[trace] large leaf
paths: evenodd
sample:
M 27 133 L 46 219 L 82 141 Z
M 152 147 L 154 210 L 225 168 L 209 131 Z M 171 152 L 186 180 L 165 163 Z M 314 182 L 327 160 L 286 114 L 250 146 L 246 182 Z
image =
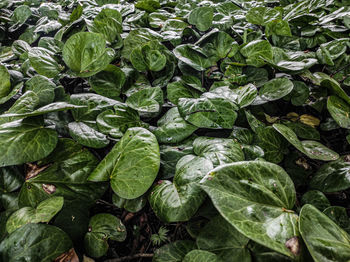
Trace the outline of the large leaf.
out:
M 350 163 L 341 158 L 341 159 L 327 163 L 321 166 L 312 178 L 310 182 L 310 186 L 323 192 L 336 192 L 348 189 L 350 186 Z
M 60 210 L 63 206 L 64 201 L 63 197 L 51 197 L 41 202 L 36 208 L 28 207 L 24 207 L 14 212 L 8 219 L 6 225 L 7 232 L 11 234 L 12 232 L 26 224 L 32 223 L 49 222 Z
M 101 95 L 105 96 L 109 98 L 116 99 L 119 97 L 120 93 L 125 81 L 125 74 L 120 68 L 113 65 L 108 65 L 106 68 L 90 78 L 89 81 L 90 87 L 91 85 L 92 90 Z
M 72 242 L 66 233 L 60 229 L 51 225 L 41 224 L 28 224 L 13 232 L 0 243 L 0 259 L 3 261 L 15 262 L 16 261 L 27 261 L 50 262 L 63 253 L 69 250 L 72 246 Z
M 87 178 L 97 165 L 98 161 L 96 157 L 90 152 L 77 143 L 70 139 L 60 139 L 54 151 L 47 157 L 38 163 L 38 166 L 34 169 L 37 172 L 32 172 L 27 174 L 26 180 L 21 189 L 19 200 L 21 206 L 29 206 L 36 207 L 42 201 L 50 197 L 57 196 L 63 196 L 66 204 L 77 200 L 84 201 L 86 205 L 89 205 L 104 193 L 106 186 L 100 183 L 94 183 L 87 181 Z
M 204 6 L 202 7 L 198 7 L 191 11 L 190 15 L 189 13 L 188 22 L 193 25 L 194 25 L 201 31 L 205 31 L 209 29 L 212 24 L 213 16 L 213 9 L 210 7 Z
M 89 232 L 85 235 L 84 242 L 85 247 L 87 254 L 93 257 L 100 257 L 106 254 L 109 247 L 108 243 L 108 239 L 109 239 L 121 242 L 125 240 L 126 236 L 126 228 L 118 218 L 110 214 L 106 213 L 101 213 L 94 216 L 90 219 L 89 226 Z
M 339 158 L 339 155 L 335 152 L 316 141 L 308 140 L 300 141 L 297 137 L 293 130 L 286 126 L 281 124 L 274 124 L 273 127 L 286 139 L 295 147 L 300 151 L 309 157 L 313 159 L 323 160 L 324 161 L 328 161 L 335 160 Z
M 201 157 L 189 156 L 185 156 L 177 163 L 175 176 L 173 182 L 166 180 L 160 181 L 153 187 L 149 196 L 149 201 L 153 210 L 159 218 L 166 222 L 188 221 L 193 216 L 205 199 L 205 194 L 199 186 L 199 182 L 205 175 L 208 172 L 213 168 L 211 161 Z
M 107 136 L 101 133 L 96 130 L 98 128 L 94 128 L 89 125 L 88 125 L 83 122 L 72 122 L 68 124 L 68 126 L 69 132 L 72 138 L 76 141 L 82 145 L 93 148 L 102 148 L 108 145 L 109 143 Z
M 114 192 L 119 196 L 128 199 L 137 198 L 146 192 L 150 187 L 157 176 L 160 164 L 160 156 L 158 143 L 156 137 L 150 132 L 143 128 L 130 128 L 121 139 L 113 148 L 90 175 L 89 178 L 90 181 L 106 181 L 111 180 L 111 186 Z
M 333 118 L 337 123 L 339 126 L 345 128 L 350 129 L 350 105 L 348 104 L 344 101 L 336 96 L 330 96 L 327 101 L 327 108 L 329 112 Z
M 177 58 L 181 61 L 195 69 L 195 70 L 202 71 L 211 66 L 211 62 L 210 61 L 203 50 L 201 48 L 194 45 L 188 44 L 183 44 L 185 45 L 180 45 L 175 48 L 173 52 L 176 57 Z
M 301 210 L 300 215 L 299 229 L 309 251 L 316 262 L 331 261 L 348 261 L 350 258 L 350 238 L 348 234 L 323 213 L 311 205 L 304 205 Z
M 190 136 L 193 132 L 197 130 L 197 127 L 190 124 L 183 119 L 180 115 L 176 106 L 167 112 L 157 123 L 158 127 L 154 131 L 154 133 L 160 143 L 176 143 L 180 142 Z
M 140 119 L 140 117 L 137 111 L 123 104 L 119 104 L 114 106 L 114 110 L 109 109 L 104 111 L 97 116 L 96 120 L 99 131 L 103 133 L 111 136 L 117 138 L 121 138 L 128 128 L 138 126 L 142 126 L 144 125 Z
M 261 98 L 268 101 L 272 101 L 277 100 L 289 94 L 293 89 L 293 82 L 286 78 L 275 78 L 265 83 L 263 87 L 259 90 L 259 94 Z
M 55 130 L 49 129 L 35 123 L 31 124 L 22 120 L 20 120 L 0 125 L 0 150 L 2 153 L 0 157 L 0 166 L 16 165 L 39 160 L 50 154 L 56 146 L 57 142 L 57 134 Z M 21 150 L 17 149 L 21 148 Z
M 262 161 L 248 161 L 244 162 L 238 162 L 220 166 L 210 172 L 201 182 L 201 186 L 210 197 L 214 205 L 223 217 L 237 229 L 241 233 L 247 237 L 263 245 L 288 256 L 294 257 L 298 255 L 299 250 L 289 250 L 287 244 L 290 239 L 298 238 L 297 221 L 298 217 L 294 212 L 290 210 L 294 205 L 296 199 L 294 185 L 286 172 L 280 167 L 274 164 Z
M 250 42 L 242 47 L 240 50 L 243 56 L 247 58 L 247 64 L 252 66 L 259 67 L 263 66 L 266 63 L 261 59 L 272 60 L 273 55 L 272 48 L 269 42 L 265 40 L 256 40 L 251 42 Z
M 63 69 L 64 68 L 60 65 L 58 63 L 53 57 L 54 53 L 53 53 L 48 50 L 44 48 L 38 47 L 34 47 L 36 48 L 31 48 L 28 53 L 29 60 L 32 66 L 39 74 L 47 77 L 52 78 L 58 75 Z
M 199 137 L 193 141 L 193 145 L 194 153 L 199 156 L 205 157 L 212 162 L 214 166 L 218 166 L 224 164 L 241 161 L 245 160 L 244 159 L 244 155 L 240 144 L 236 142 L 232 139 L 219 138 L 203 137 Z
M 251 262 L 251 257 L 249 251 L 246 247 L 248 243 L 249 239 L 240 233 L 229 223 L 225 219 L 220 216 L 216 216 L 209 221 L 201 230 L 196 240 L 197 245 L 199 249 L 206 250 L 215 253 L 222 261 L 231 262 L 241 261 L 244 262 Z
M 178 102 L 178 107 L 180 115 L 187 121 L 194 125 L 198 127 L 205 128 L 218 128 L 216 129 L 225 128 L 232 128 L 237 117 L 236 109 L 238 109 L 236 104 L 222 96 L 211 93 L 204 93 L 201 97 L 197 99 L 185 98 L 180 98 Z
M 149 88 L 145 88 L 138 91 L 134 93 L 129 97 L 127 98 L 126 103 L 128 106 L 140 112 L 145 113 L 154 113 L 159 112 L 163 103 L 163 93 L 160 87 L 149 87 Z
M 93 22 L 92 31 L 96 33 L 101 33 L 105 38 L 108 42 L 112 43 L 118 36 L 122 31 L 122 25 L 121 27 L 122 18 L 121 14 L 117 10 L 106 8 L 105 8 L 101 10 L 101 11 L 95 18 Z
M 86 77 L 91 76 L 101 71 L 107 67 L 114 57 L 114 51 L 110 48 L 105 48 L 106 43 L 104 38 L 99 35 L 100 34 L 85 32 L 80 32 L 70 37 L 66 42 L 63 48 L 63 60 L 72 71 L 76 75 L 80 77 Z

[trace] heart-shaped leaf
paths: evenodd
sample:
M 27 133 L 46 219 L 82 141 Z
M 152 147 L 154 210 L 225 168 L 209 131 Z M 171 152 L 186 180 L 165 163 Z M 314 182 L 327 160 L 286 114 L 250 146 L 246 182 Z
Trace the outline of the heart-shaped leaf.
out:
M 161 119 L 159 119 L 157 123 L 158 127 L 154 131 L 154 133 L 160 143 L 177 143 L 182 141 L 191 135 L 195 131 L 197 130 L 197 127 L 190 124 L 183 119 L 180 115 L 177 106 L 168 111 Z
M 84 244 L 87 254 L 93 257 L 97 258 L 105 255 L 109 247 L 108 243 L 108 239 L 109 239 L 121 242 L 125 240 L 127 234 L 125 226 L 122 223 L 118 218 L 110 214 L 106 213 L 101 213 L 94 216 L 90 219 L 89 226 L 89 232 L 85 236 L 84 240 Z
M 299 229 L 307 247 L 313 258 L 316 262 L 331 261 L 348 261 L 350 258 L 350 238 L 348 234 L 323 213 L 311 205 L 304 205 L 300 212 L 300 216 Z
M 208 172 L 213 168 L 212 162 L 202 157 L 186 156 L 184 158 L 180 159 L 176 167 L 176 171 L 173 182 L 166 180 L 157 182 L 159 183 L 153 187 L 149 196 L 149 201 L 152 208 L 158 217 L 164 221 L 168 222 L 187 221 L 193 216 L 205 199 L 205 194 L 199 186 L 199 182 L 205 175 Z
M 114 192 L 119 196 L 128 199 L 133 199 L 139 197 L 147 191 L 157 176 L 160 164 L 159 146 L 156 137 L 150 132 L 143 128 L 129 128 L 120 141 L 116 144 L 110 152 L 99 164 L 89 177 L 89 181 L 106 181 L 111 180 L 111 185 Z
M 196 248 L 196 246 L 195 242 L 188 240 L 179 240 L 163 246 L 155 251 L 155 253 L 152 261 L 155 262 L 182 262 L 186 254 L 192 250 Z
M 193 141 L 193 145 L 194 153 L 199 156 L 205 157 L 212 162 L 214 166 L 235 162 L 242 161 L 244 160 L 244 155 L 240 144 L 236 142 L 232 139 L 219 138 L 203 137 L 199 137 Z
M 28 207 L 24 207 L 14 212 L 8 219 L 6 224 L 6 228 L 7 232 L 11 234 L 12 232 L 26 224 L 33 223 L 48 222 L 60 211 L 63 206 L 64 201 L 63 197 L 51 197 L 41 202 L 36 208 Z
M 0 259 L 3 261 L 25 261 L 25 260 L 45 262 L 53 261 L 56 257 L 69 250 L 72 246 L 72 242 L 66 233 L 60 229 L 54 226 L 43 224 L 27 224 L 13 232 L 0 243 Z
M 327 101 L 327 108 L 329 112 L 333 118 L 337 123 L 339 126 L 345 128 L 350 129 L 350 105 L 348 104 L 344 101 L 336 96 L 330 96 Z
M 298 216 L 288 209 L 293 208 L 296 199 L 294 185 L 286 172 L 280 166 L 264 161 L 248 161 L 244 162 L 238 162 L 220 166 L 210 172 L 201 182 L 201 187 L 210 197 L 214 205 L 223 217 L 236 228 L 239 232 L 257 242 L 276 251 L 291 257 L 295 257 L 299 254 L 299 250 L 289 250 L 286 244 L 291 239 L 298 237 L 297 222 Z
M 16 121 L 0 125 L 0 150 L 2 153 L 0 157 L 0 167 L 5 166 L 22 164 L 39 160 L 50 154 L 56 146 L 57 142 L 57 134 L 55 130 L 42 127 L 41 125 L 26 123 L 22 120 Z M 18 148 L 22 148 L 22 150 L 18 150 Z
M 105 39 L 98 34 L 94 33 L 85 32 L 81 32 L 75 34 L 68 39 L 65 44 L 63 48 L 63 60 L 72 71 L 76 75 L 80 77 L 88 77 L 94 75 L 99 72 L 106 68 L 107 66 L 113 59 L 115 54 L 113 49 L 109 48 L 105 49 L 106 43 Z

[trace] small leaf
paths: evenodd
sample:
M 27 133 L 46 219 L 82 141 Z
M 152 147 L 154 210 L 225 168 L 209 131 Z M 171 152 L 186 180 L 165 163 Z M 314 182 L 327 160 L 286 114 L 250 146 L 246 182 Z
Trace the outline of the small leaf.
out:
M 24 207 L 14 212 L 8 219 L 6 224 L 6 228 L 7 232 L 11 234 L 12 232 L 26 224 L 33 223 L 48 222 L 60 211 L 63 206 L 64 201 L 63 197 L 51 197 L 41 202 L 36 208 L 28 207 Z

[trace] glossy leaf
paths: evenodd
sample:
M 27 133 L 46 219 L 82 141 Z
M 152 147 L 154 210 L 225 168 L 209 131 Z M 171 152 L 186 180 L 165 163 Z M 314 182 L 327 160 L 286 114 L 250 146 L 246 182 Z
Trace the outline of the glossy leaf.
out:
M 350 105 L 345 102 L 341 99 L 336 96 L 330 96 L 327 101 L 327 108 L 329 112 L 338 125 L 344 128 L 350 129 Z
M 126 228 L 118 218 L 110 214 L 106 213 L 101 213 L 94 216 L 90 219 L 89 226 L 89 232 L 85 236 L 84 240 L 84 244 L 87 254 L 93 257 L 97 258 L 103 256 L 108 250 L 109 246 L 107 241 L 109 239 L 121 242 L 125 240 L 126 236 Z
M 350 239 L 348 234 L 323 213 L 311 205 L 306 205 L 301 209 L 300 216 L 299 229 L 307 247 L 315 261 L 346 261 L 350 259 Z
M 16 121 L 0 125 L 0 151 L 3 152 L 0 157 L 0 166 L 16 165 L 39 160 L 50 154 L 56 146 L 57 142 L 57 134 L 54 130 L 43 127 L 39 125 L 26 123 L 23 121 L 19 120 Z M 18 148 L 22 148 L 22 150 L 18 150 Z
M 41 202 L 36 208 L 28 207 L 24 207 L 14 212 L 8 219 L 6 224 L 6 228 L 7 232 L 11 234 L 15 230 L 27 224 L 32 223 L 49 222 L 60 210 L 63 206 L 64 201 L 63 197 L 51 197 Z
M 86 77 L 91 76 L 105 69 L 112 60 L 114 56 L 114 51 L 109 48 L 105 49 L 105 39 L 98 34 L 86 32 L 82 32 L 72 35 L 66 42 L 63 48 L 63 59 L 67 65 L 72 71 L 76 75 L 80 77 Z
M 50 225 L 42 224 L 28 224 L 13 232 L 0 243 L 0 258 L 4 261 L 22 261 L 28 259 L 32 261 L 48 262 L 53 260 L 60 255 L 68 250 L 72 247 L 72 243 L 67 234 L 59 228 Z M 21 244 L 25 242 L 25 245 Z
M 160 160 L 159 147 L 155 136 L 147 130 L 143 128 L 130 128 L 122 138 L 99 164 L 89 177 L 89 181 L 106 181 L 111 180 L 111 186 L 114 192 L 119 196 L 128 199 L 133 199 L 138 197 L 145 193 L 152 184 L 156 177 L 160 166 Z
M 180 115 L 176 106 L 167 112 L 157 123 L 158 127 L 153 132 L 157 139 L 159 143 L 176 143 L 180 142 L 190 136 L 193 132 L 197 130 L 197 127 L 190 124 L 183 119 Z
M 193 216 L 205 199 L 205 194 L 199 186 L 199 182 L 205 175 L 208 172 L 213 168 L 211 161 L 201 157 L 190 156 L 188 155 L 179 160 L 176 167 L 176 171 L 173 182 L 166 180 L 160 181 L 153 187 L 149 196 L 149 201 L 152 208 L 156 215 L 165 222 L 170 222 L 187 221 Z
M 262 245 L 266 246 L 283 254 L 293 257 L 298 255 L 299 250 L 293 252 L 287 248 L 286 242 L 294 237 L 298 237 L 297 222 L 297 215 L 292 211 L 288 211 L 294 206 L 295 200 L 295 191 L 293 183 L 286 172 L 280 167 L 274 164 L 262 161 L 248 161 L 244 162 L 238 162 L 220 166 L 210 172 L 201 182 L 201 187 L 208 194 L 221 215 L 241 233 Z

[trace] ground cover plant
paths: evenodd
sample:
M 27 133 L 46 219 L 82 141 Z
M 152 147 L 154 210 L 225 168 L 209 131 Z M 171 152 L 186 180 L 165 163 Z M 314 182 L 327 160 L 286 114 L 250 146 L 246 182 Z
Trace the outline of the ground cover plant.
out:
M 0 6 L 0 261 L 58 262 L 79 261 L 229 262 L 299 261 L 334 262 L 350 261 L 350 222 L 349 218 L 350 174 L 350 0 L 278 0 L 256 1 L 232 0 L 195 1 L 149 0 L 128 1 L 110 0 L 1 0 Z

